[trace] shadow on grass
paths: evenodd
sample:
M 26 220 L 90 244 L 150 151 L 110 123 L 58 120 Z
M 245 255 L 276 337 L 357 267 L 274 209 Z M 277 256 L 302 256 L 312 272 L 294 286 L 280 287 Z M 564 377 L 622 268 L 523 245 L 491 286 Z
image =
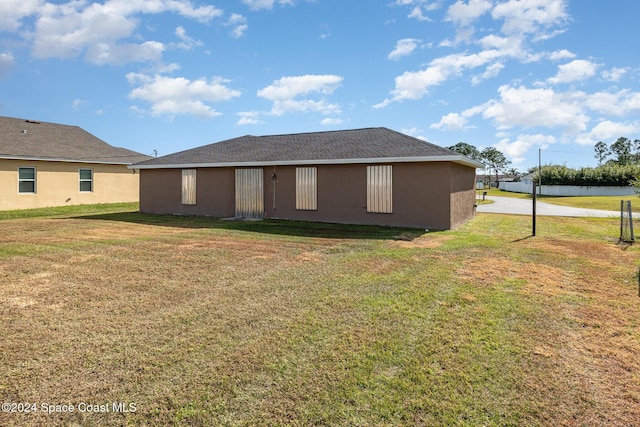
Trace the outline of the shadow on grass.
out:
M 268 219 L 258 220 L 227 220 L 209 217 L 148 214 L 136 212 L 118 212 L 90 215 L 70 216 L 66 218 L 89 220 L 97 220 L 118 221 L 155 226 L 200 229 L 211 229 L 234 230 L 250 232 L 305 237 L 355 239 L 404 240 L 410 241 L 426 233 L 423 229 L 366 225 L 360 225 Z

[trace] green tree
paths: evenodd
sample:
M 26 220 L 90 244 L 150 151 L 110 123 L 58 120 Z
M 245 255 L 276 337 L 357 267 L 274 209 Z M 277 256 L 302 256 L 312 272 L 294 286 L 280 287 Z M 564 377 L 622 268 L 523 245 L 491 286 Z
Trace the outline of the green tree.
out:
M 633 163 L 640 163 L 640 139 L 635 139 L 633 142 L 633 148 L 634 152 L 633 159 Z
M 504 171 L 511 162 L 507 160 L 503 153 L 493 147 L 487 147 L 480 153 L 481 157 L 481 161 L 488 165 L 495 173 L 496 179 L 496 184 L 499 188 L 499 172 Z
M 615 161 L 620 165 L 624 166 L 632 163 L 633 158 L 632 153 L 632 141 L 625 137 L 619 137 L 611 146 L 611 151 L 616 157 Z
M 480 161 L 481 159 L 481 154 L 479 150 L 474 146 L 463 142 L 460 142 L 453 146 L 447 147 L 449 149 L 472 159 Z
M 506 170 L 507 175 L 508 175 L 514 178 L 514 181 L 520 181 L 521 174 L 520 173 L 517 168 L 516 168 L 513 167 Z
M 608 146 L 604 142 L 600 141 L 594 146 L 595 152 L 595 157 L 598 161 L 598 166 L 602 166 L 607 157 L 611 154 L 611 152 Z

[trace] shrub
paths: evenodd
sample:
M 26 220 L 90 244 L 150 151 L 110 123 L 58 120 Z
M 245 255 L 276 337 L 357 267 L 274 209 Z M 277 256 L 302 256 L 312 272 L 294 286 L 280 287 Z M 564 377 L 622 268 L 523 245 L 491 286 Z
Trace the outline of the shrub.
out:
M 574 169 L 559 165 L 547 165 L 542 168 L 542 181 L 543 185 L 560 185 L 591 186 L 628 186 L 633 185 L 636 180 L 640 175 L 640 165 L 635 164 L 633 165 L 607 165 L 594 168 L 586 168 Z

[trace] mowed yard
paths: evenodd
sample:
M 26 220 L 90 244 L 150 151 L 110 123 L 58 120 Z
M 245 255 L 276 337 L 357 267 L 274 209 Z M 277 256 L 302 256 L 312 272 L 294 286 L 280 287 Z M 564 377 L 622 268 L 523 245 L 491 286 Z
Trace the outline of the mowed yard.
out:
M 538 218 L 538 237 L 530 237 L 530 217 L 481 214 L 455 231 L 439 232 L 283 222 L 230 222 L 207 219 L 154 216 L 125 212 L 84 216 L 74 215 L 0 220 L 0 395 L 2 403 L 33 404 L 31 413 L 1 412 L 0 425 L 212 425 L 499 426 L 640 426 L 640 299 L 638 295 L 639 248 L 617 243 L 619 223 L 614 219 Z M 74 412 L 42 412 L 69 409 L 72 404 Z

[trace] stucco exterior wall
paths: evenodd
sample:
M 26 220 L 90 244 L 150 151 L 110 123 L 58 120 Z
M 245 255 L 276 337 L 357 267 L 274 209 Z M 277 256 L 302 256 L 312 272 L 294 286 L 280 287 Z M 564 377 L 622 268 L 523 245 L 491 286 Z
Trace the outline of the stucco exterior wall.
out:
M 451 205 L 450 227 L 454 228 L 472 218 L 475 213 L 476 193 L 474 188 L 475 182 L 475 170 L 458 164 L 451 164 L 451 184 L 450 207 Z
M 140 211 L 147 213 L 193 215 L 221 217 L 232 217 L 235 213 L 235 168 L 198 168 L 196 174 L 196 205 L 182 205 L 182 169 L 148 169 L 140 171 Z
M 135 202 L 139 200 L 139 174 L 128 169 L 126 165 L 112 165 L 100 164 L 10 160 L 0 160 L 0 210 L 24 209 L 70 205 L 125 202 Z M 36 171 L 36 193 L 18 193 L 18 167 L 34 167 Z M 79 184 L 79 169 L 91 169 L 93 173 L 93 190 L 89 192 L 81 192 Z
M 475 169 L 446 162 L 431 162 L 427 163 L 393 163 L 393 213 L 367 213 L 367 164 L 327 165 L 317 165 L 317 210 L 296 210 L 296 166 L 271 166 L 263 168 L 264 196 L 264 216 L 268 218 L 289 219 L 310 221 L 397 226 L 437 229 L 449 229 L 473 216 L 475 199 Z M 235 168 L 198 168 L 196 182 L 196 205 L 181 205 L 182 169 L 144 169 L 140 171 L 140 211 L 148 213 L 195 215 L 206 215 L 218 217 L 230 217 L 235 215 Z
M 442 185 L 443 174 L 448 174 L 447 164 L 429 163 L 398 163 L 393 165 L 393 213 L 367 213 L 367 164 L 347 165 L 317 165 L 317 175 L 318 209 L 313 211 L 297 210 L 295 200 L 295 166 L 284 166 L 265 168 L 265 216 L 271 218 L 344 223 L 385 225 L 445 229 L 449 228 L 449 185 Z M 275 170 L 276 179 L 271 179 Z

